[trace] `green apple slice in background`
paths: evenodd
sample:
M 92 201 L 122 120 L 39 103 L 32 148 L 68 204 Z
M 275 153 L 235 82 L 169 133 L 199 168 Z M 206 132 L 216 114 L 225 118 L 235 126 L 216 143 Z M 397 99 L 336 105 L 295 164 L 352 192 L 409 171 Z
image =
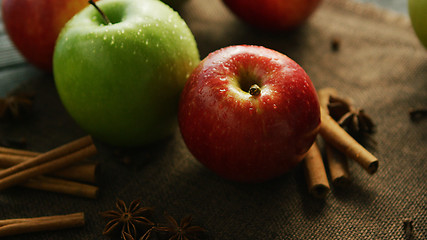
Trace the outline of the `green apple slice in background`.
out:
M 106 25 L 100 14 L 93 6 L 89 6 L 73 17 L 66 25 L 59 36 L 54 53 L 54 76 L 58 93 L 65 107 L 78 124 L 90 134 L 107 143 L 118 146 L 137 146 L 154 142 L 172 134 L 175 128 L 177 107 L 180 93 L 189 75 L 200 59 L 195 39 L 187 25 L 178 14 L 165 4 L 156 0 L 102 0 L 97 3 L 113 24 Z

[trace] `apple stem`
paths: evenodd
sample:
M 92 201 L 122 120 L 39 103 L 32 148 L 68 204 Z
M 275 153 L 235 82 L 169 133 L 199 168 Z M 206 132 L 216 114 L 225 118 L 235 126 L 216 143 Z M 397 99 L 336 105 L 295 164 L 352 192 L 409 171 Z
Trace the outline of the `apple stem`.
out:
M 257 84 L 253 84 L 249 89 L 249 94 L 253 95 L 251 96 L 256 96 L 260 95 L 261 91 L 261 89 Z
M 110 25 L 111 23 L 110 21 L 103 11 L 97 6 L 93 0 L 89 0 L 88 3 L 94 6 L 96 9 L 101 15 L 106 25 Z

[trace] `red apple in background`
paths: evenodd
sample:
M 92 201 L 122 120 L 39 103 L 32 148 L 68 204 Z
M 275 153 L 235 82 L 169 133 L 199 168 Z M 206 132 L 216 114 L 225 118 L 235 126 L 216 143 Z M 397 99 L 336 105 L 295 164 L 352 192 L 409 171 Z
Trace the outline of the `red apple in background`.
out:
M 262 29 L 271 30 L 289 30 L 299 26 L 311 15 L 318 6 L 321 0 L 222 0 L 234 14 L 247 23 Z
M 195 158 L 219 175 L 228 179 L 245 182 L 259 182 L 273 178 L 286 172 L 298 164 L 312 144 L 317 134 L 320 122 L 320 109 L 315 89 L 309 77 L 301 67 L 288 57 L 276 51 L 258 46 L 239 45 L 227 47 L 211 53 L 197 66 L 188 79 L 181 96 L 178 117 L 181 134 L 188 148 Z
M 79 11 L 88 5 L 88 0 L 2 0 L 2 14 L 5 27 L 11 40 L 19 51 L 29 62 L 42 69 L 48 71 L 52 71 L 52 60 L 55 43 L 60 31 L 67 21 Z

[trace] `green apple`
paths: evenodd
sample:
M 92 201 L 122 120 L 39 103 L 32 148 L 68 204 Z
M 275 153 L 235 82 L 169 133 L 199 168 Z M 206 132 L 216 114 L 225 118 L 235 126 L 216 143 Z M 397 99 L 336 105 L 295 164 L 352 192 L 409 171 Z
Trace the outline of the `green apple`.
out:
M 411 21 L 414 30 L 424 47 L 427 48 L 427 0 L 409 0 L 408 3 L 408 8 Z
M 54 52 L 53 64 L 55 81 L 58 93 L 65 107 L 78 124 L 90 134 L 104 142 L 117 146 L 138 146 L 154 142 L 173 133 L 176 126 L 176 115 L 180 93 L 189 75 L 200 60 L 198 49 L 193 35 L 183 19 L 167 5 L 157 0 L 100 0 L 98 6 L 112 23 L 106 24 L 95 7 L 89 6 L 77 14 L 65 25 L 58 38 Z

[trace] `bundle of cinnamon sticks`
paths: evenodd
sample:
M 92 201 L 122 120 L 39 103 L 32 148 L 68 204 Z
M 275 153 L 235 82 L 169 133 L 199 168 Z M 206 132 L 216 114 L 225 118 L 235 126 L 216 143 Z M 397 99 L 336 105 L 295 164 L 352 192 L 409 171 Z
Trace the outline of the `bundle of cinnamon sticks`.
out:
M 329 115 L 328 109 L 329 97 L 338 95 L 336 90 L 331 88 L 325 88 L 318 91 L 319 100 L 321 107 L 321 123 L 319 132 L 325 143 L 325 154 L 332 183 L 337 186 L 341 186 L 349 182 L 349 174 L 348 165 L 346 160 L 347 158 L 355 160 L 361 166 L 370 174 L 374 174 L 378 168 L 378 159 L 365 148 L 357 141 Z M 318 198 L 325 198 L 330 191 L 330 187 L 322 156 L 316 141 L 308 151 L 304 161 L 304 171 L 306 176 L 308 189 L 311 194 Z
M 0 166 L 3 170 L 0 171 L 0 191 L 16 185 L 23 186 L 29 188 L 44 190 L 84 197 L 93 198 L 97 198 L 98 187 L 88 184 L 96 182 L 96 175 L 97 163 L 80 163 L 85 159 L 97 153 L 96 148 L 90 136 L 86 136 L 43 153 L 0 147 Z
M 0 191 L 16 185 L 37 189 L 91 198 L 96 198 L 98 191 L 98 187 L 88 184 L 96 182 L 96 172 L 97 164 L 93 163 L 80 163 L 85 159 L 96 154 L 97 150 L 90 136 L 86 136 L 43 153 L 0 147 L 0 168 L 4 168 L 0 172 Z M 0 237 L 9 236 L 25 233 L 44 231 L 49 231 L 84 226 L 85 220 L 83 211 L 78 213 L 30 218 L 21 218 L 0 220 Z

